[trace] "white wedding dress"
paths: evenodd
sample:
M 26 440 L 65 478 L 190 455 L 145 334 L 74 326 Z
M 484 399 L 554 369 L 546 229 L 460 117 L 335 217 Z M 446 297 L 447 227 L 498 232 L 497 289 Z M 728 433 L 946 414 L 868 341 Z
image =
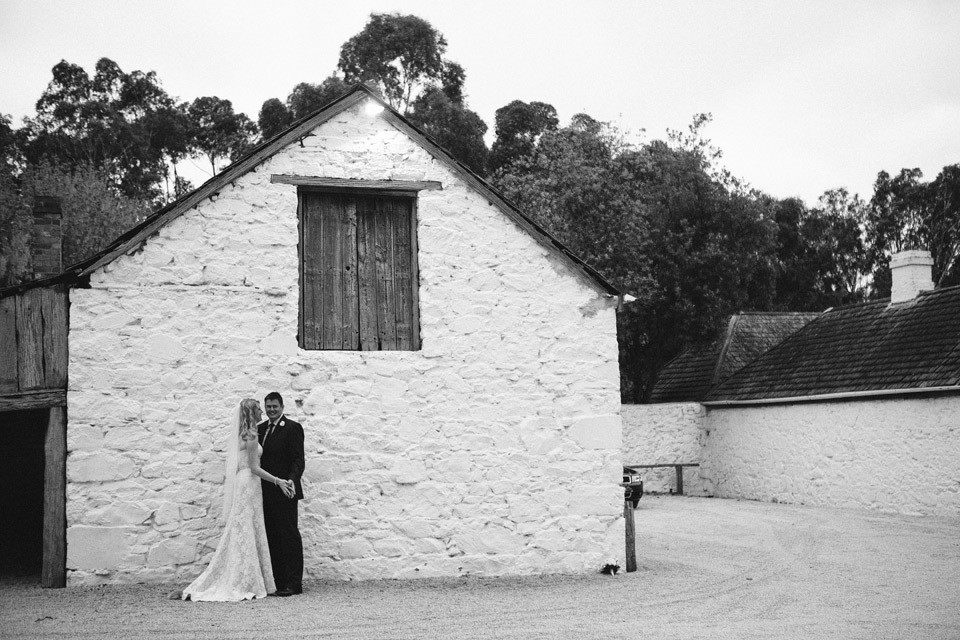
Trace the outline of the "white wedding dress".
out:
M 264 524 L 261 479 L 251 472 L 245 450 L 240 452 L 236 464 L 237 471 L 225 527 L 212 560 L 206 569 L 182 592 L 182 598 L 194 601 L 238 601 L 256 598 L 262 598 L 276 590 Z M 258 446 L 258 455 L 262 455 L 262 447 Z

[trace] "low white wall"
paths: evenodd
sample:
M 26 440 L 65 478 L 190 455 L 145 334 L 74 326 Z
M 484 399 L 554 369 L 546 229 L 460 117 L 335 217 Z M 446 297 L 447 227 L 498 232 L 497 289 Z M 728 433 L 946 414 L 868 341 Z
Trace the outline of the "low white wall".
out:
M 703 424 L 705 413 L 704 408 L 698 403 L 664 403 L 666 404 L 622 405 L 621 412 L 623 427 L 623 464 L 688 463 L 701 462 Z M 675 468 L 651 469 L 643 471 L 645 491 L 666 493 L 676 490 Z M 708 495 L 697 468 L 686 468 L 684 472 L 684 493 L 688 495 Z
M 960 512 L 960 397 L 938 397 L 761 406 L 707 410 L 702 469 L 708 487 L 719 497 L 839 507 L 862 508 L 916 515 L 957 516 Z M 625 434 L 632 433 L 625 413 Z

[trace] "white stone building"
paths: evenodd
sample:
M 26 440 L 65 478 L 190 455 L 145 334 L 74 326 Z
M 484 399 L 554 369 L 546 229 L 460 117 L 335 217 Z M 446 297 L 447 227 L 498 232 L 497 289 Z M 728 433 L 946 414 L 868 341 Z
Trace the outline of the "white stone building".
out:
M 631 443 L 646 442 L 646 434 L 669 434 L 652 440 L 664 446 L 644 454 L 665 457 L 685 455 L 700 463 L 698 483 L 703 494 L 719 497 L 865 509 L 919 515 L 960 516 L 960 287 L 933 289 L 929 253 L 912 251 L 896 255 L 893 261 L 893 299 L 828 310 L 697 398 L 675 396 L 672 402 L 624 407 L 625 463 L 630 464 Z
M 306 469 L 300 515 L 307 577 L 354 579 L 592 571 L 623 553 L 619 379 L 615 316 L 619 292 L 363 87 L 260 146 L 190 195 L 158 212 L 95 258 L 49 281 L 69 285 L 69 384 L 66 396 L 66 571 L 69 584 L 145 581 L 189 581 L 209 560 L 220 533 L 221 432 L 241 399 L 277 390 L 306 433 Z

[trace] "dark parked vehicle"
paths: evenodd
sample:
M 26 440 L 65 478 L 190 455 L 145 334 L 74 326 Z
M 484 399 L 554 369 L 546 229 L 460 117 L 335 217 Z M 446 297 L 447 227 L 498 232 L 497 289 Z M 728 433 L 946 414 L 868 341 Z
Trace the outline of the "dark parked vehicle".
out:
M 625 493 L 624 497 L 625 501 L 631 501 L 634 508 L 636 508 L 640 499 L 643 495 L 643 481 L 641 476 L 632 469 L 628 467 L 623 467 L 623 480 L 622 485 L 625 489 Z

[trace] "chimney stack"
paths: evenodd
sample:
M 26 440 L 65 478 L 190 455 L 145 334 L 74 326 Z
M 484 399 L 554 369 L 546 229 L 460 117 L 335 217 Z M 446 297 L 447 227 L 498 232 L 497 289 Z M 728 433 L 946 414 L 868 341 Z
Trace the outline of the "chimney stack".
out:
M 40 279 L 60 274 L 62 270 L 62 212 L 59 198 L 44 196 L 36 196 L 34 201 L 33 214 L 33 224 L 30 245 L 30 253 L 34 279 Z
M 909 250 L 896 253 L 891 257 L 890 266 L 892 279 L 891 298 L 891 303 L 905 302 L 913 299 L 922 291 L 933 289 L 932 272 L 933 260 L 929 251 L 921 250 Z

